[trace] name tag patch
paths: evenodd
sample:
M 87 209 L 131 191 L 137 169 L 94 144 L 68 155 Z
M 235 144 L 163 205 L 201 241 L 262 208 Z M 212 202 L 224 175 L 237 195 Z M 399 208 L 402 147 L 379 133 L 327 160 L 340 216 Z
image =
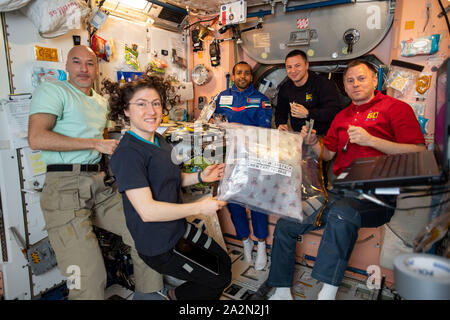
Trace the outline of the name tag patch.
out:
M 219 104 L 230 105 L 232 105 L 233 101 L 233 96 L 221 96 L 220 99 Z
M 247 98 L 247 103 L 250 104 L 259 104 L 261 100 L 260 98 Z

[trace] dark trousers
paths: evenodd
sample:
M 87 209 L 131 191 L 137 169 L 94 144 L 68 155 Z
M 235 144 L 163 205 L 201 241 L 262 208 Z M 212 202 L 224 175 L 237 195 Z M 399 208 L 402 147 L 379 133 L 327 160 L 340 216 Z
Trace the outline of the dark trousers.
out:
M 311 276 L 315 279 L 334 286 L 339 286 L 341 282 L 358 236 L 359 228 L 374 228 L 389 222 L 394 213 L 393 209 L 382 207 L 369 201 L 343 197 L 330 193 L 329 202 L 322 216 L 322 227 L 317 227 L 313 223 L 302 223 L 286 219 L 279 219 L 274 232 L 274 237 L 271 255 L 271 266 L 267 283 L 272 287 L 288 287 L 292 286 L 295 264 L 295 258 L 297 239 L 298 235 L 302 235 L 314 230 L 325 229 L 320 243 L 316 260 Z M 395 197 L 383 197 L 382 200 L 395 207 Z
M 175 295 L 177 300 L 217 300 L 221 297 L 223 290 L 231 283 L 231 261 L 227 253 L 210 237 L 189 223 L 188 228 L 183 238 L 192 241 L 195 245 L 216 255 L 219 261 L 219 269 L 218 276 L 202 267 L 190 261 L 172 250 L 156 256 L 150 256 L 140 255 L 143 261 L 159 273 L 169 275 L 181 280 L 187 281 L 175 289 Z

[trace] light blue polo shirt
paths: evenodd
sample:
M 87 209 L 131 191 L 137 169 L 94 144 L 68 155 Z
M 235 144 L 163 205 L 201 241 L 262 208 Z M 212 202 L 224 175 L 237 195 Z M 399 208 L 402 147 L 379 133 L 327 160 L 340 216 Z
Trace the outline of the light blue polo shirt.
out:
M 33 93 L 30 115 L 38 113 L 46 113 L 56 115 L 56 121 L 53 131 L 60 134 L 70 137 L 103 139 L 103 133 L 108 122 L 106 118 L 108 110 L 108 104 L 107 100 L 92 90 L 92 96 L 88 96 L 78 89 L 73 86 L 67 81 L 60 81 L 56 82 L 43 82 Z M 42 151 L 43 160 L 47 165 L 52 164 L 94 164 L 100 161 L 102 154 L 93 149 L 83 150 L 58 152 L 52 151 Z

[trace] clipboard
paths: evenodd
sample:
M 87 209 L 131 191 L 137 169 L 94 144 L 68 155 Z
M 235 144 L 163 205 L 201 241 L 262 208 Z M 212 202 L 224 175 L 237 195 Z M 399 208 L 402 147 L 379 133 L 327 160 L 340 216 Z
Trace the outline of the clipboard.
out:
M 7 128 L 6 133 L 9 137 L 10 142 L 10 147 L 16 149 L 26 147 L 28 146 L 28 121 L 31 104 L 31 94 L 18 94 L 16 95 L 9 95 L 8 100 L 3 100 L 2 102 L 4 115 L 6 118 L 6 124 Z

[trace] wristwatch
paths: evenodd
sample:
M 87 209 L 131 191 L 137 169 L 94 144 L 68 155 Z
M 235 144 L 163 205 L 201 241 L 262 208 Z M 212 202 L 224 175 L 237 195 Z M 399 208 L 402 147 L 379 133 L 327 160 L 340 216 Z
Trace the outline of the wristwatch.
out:
M 198 179 L 199 183 L 205 184 L 203 183 L 206 183 L 202 180 L 201 175 L 202 171 L 200 168 L 198 171 Z

